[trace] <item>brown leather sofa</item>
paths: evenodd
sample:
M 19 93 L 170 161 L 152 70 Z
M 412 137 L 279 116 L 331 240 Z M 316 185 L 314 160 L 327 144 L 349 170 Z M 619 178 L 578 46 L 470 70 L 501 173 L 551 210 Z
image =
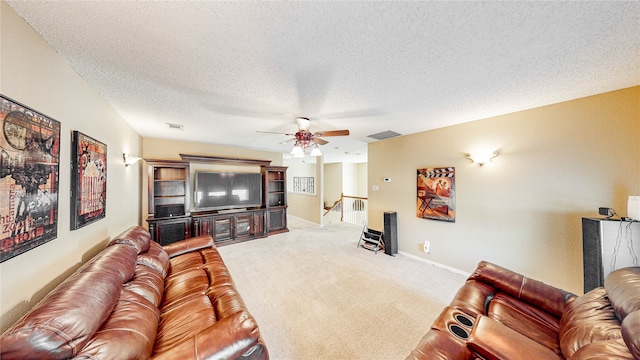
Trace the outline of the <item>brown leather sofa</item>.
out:
M 143 228 L 135 226 L 115 237 L 104 250 L 78 269 L 0 337 L 0 358 L 4 360 L 17 359 L 268 359 L 268 352 L 261 338 L 258 327 L 235 287 L 229 273 L 210 236 L 192 238 L 162 247 L 150 239 L 149 233 Z
M 433 323 L 431 328 L 406 360 L 428 359 L 432 360 L 493 359 L 511 360 L 554 359 L 640 359 L 640 267 L 617 269 L 606 278 L 604 286 L 578 296 L 528 278 L 491 263 L 481 262 L 450 303 Z

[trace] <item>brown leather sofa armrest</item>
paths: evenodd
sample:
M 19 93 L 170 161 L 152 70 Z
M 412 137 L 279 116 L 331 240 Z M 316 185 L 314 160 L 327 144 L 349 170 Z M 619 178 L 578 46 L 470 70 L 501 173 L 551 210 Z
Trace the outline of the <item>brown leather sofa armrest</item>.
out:
M 636 311 L 636 312 L 629 314 L 623 321 L 621 326 L 623 338 L 629 350 L 635 359 L 640 359 L 640 336 L 637 335 L 640 334 L 640 311 Z
M 467 341 L 467 346 L 473 351 L 487 360 L 515 360 L 546 359 L 548 360 L 557 359 L 561 360 L 563 358 L 548 348 L 540 344 L 502 324 L 486 316 L 480 315 L 477 319 L 475 324 Z
M 157 353 L 152 356 L 152 360 L 195 359 L 223 359 L 269 360 L 268 351 L 261 341 L 258 328 L 253 318 L 245 312 L 240 312 L 219 321 L 166 351 L 161 353 Z
M 170 258 L 192 251 L 204 248 L 214 247 L 214 243 L 213 239 L 209 234 L 201 236 L 190 238 L 179 241 L 163 246 L 163 248 L 168 254 Z
M 467 347 L 463 341 L 459 340 L 449 333 L 436 329 L 430 329 L 420 341 L 418 345 L 409 355 L 405 360 L 466 360 L 475 358 L 472 353 Z
M 488 284 L 518 299 L 520 299 L 540 308 L 553 315 L 560 318 L 564 312 L 566 305 L 576 297 L 576 295 L 536 280 L 531 279 L 507 269 L 485 261 L 481 261 L 475 271 L 469 279 L 480 281 Z

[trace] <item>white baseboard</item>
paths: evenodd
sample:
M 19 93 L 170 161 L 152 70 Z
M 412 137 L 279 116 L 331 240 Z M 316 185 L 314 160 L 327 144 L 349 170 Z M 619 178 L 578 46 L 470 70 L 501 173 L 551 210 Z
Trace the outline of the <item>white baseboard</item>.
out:
M 403 251 L 399 251 L 399 254 L 411 258 L 428 263 L 435 266 L 452 272 L 458 274 L 468 277 L 472 274 L 453 267 L 436 262 L 417 256 Z

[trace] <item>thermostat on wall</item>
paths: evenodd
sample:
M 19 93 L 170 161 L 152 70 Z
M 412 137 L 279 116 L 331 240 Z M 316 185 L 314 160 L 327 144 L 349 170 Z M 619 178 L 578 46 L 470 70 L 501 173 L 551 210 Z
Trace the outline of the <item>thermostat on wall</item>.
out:
M 384 182 L 388 183 L 391 182 L 391 178 L 384 178 L 384 180 L 383 178 Z

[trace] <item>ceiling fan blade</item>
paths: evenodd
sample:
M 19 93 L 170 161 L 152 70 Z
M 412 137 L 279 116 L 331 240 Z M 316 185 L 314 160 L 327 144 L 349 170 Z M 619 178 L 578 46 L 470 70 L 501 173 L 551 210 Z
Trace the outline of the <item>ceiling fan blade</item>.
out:
M 296 141 L 296 138 L 291 138 L 289 139 L 281 142 L 278 144 L 286 144 L 291 142 Z
M 329 142 L 325 140 L 317 137 L 315 137 L 311 140 L 315 143 L 319 145 L 324 145 L 328 143 Z
M 255 131 L 258 133 L 275 134 L 291 136 L 295 136 L 295 134 L 287 133 L 278 132 L 264 131 Z
M 258 133 L 276 134 L 286 135 L 286 134 L 279 132 L 263 131 L 255 131 Z
M 327 131 L 319 131 L 314 134 L 316 136 L 325 136 L 323 137 L 332 136 L 348 136 L 349 134 L 349 130 L 331 130 Z

